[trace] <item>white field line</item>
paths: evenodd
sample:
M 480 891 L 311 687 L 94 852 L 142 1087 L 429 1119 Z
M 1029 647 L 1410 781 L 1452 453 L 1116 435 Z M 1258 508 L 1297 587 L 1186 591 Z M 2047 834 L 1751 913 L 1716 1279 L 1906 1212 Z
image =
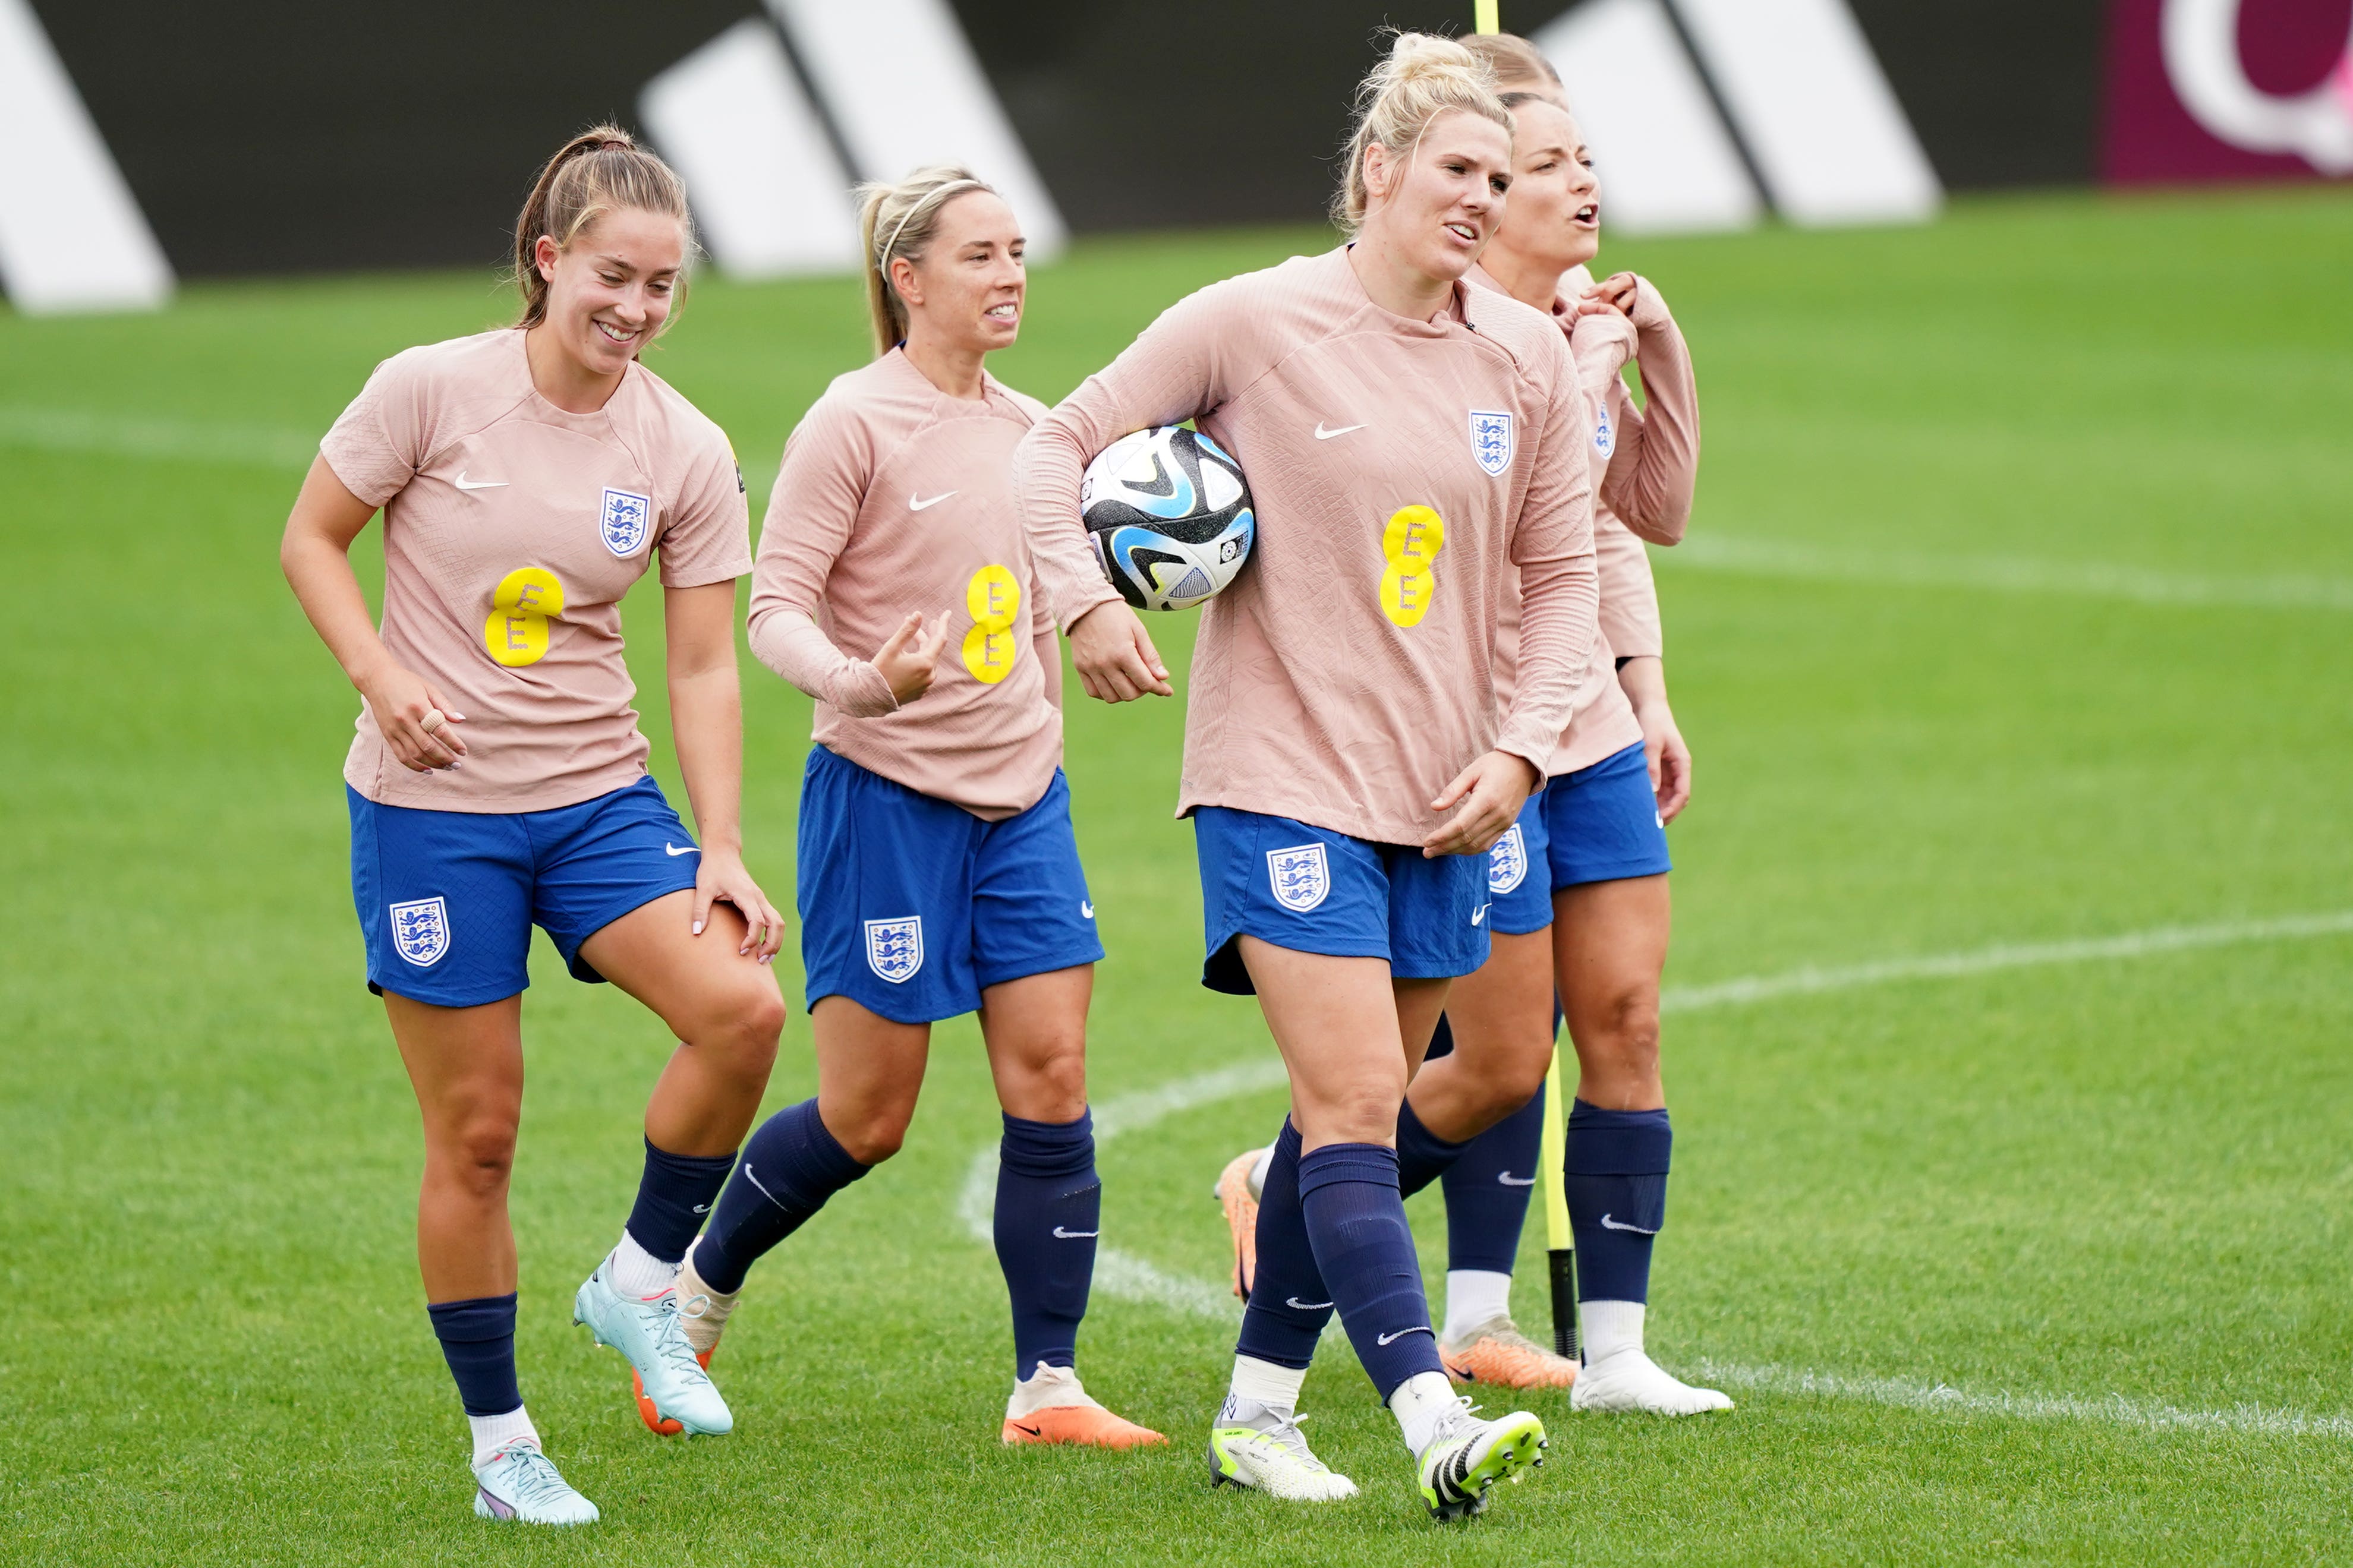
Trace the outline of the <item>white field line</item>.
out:
M 1969 557 L 1824 548 L 1702 534 L 1652 556 L 1662 565 L 1813 581 L 1849 582 L 1936 589 L 1962 589 L 2109 598 L 2149 605 L 2290 608 L 2353 612 L 2353 580 L 2308 575 L 2240 576 L 2179 574 L 2096 563 L 2071 563 L 2020 557 Z
M 1667 991 L 1662 1010 L 1690 1011 L 1911 980 L 1967 976 L 2020 967 L 2131 959 L 2203 947 L 2353 934 L 2353 910 L 2191 927 L 2167 927 L 2112 937 L 2037 944 L 2006 944 L 1970 952 L 1764 976 Z M 2150 1428 L 2353 1439 L 2353 1415 L 2316 1415 L 2244 1405 L 2227 1410 L 2189 1410 L 2126 1398 L 1966 1393 L 1945 1384 L 1703 1362 L 1698 1368 L 1709 1380 L 1759 1391 L 1815 1395 L 1915 1408 L 2034 1420 L 2086 1420 Z M 1282 1087 L 1287 1079 L 1279 1059 L 1257 1058 L 1111 1099 L 1094 1108 L 1098 1142 L 1142 1131 L 1172 1115 Z M 1231 1326 L 1240 1307 L 1226 1289 L 1170 1272 L 1107 1245 L 1099 1248 L 1094 1286 L 1104 1294 Z M 969 1237 L 984 1247 L 993 1246 L 993 1199 L 998 1162 L 994 1145 L 976 1150 L 957 1199 L 957 1218 Z
M 0 405 L 0 446 L 73 453 L 303 470 L 317 454 L 322 433 L 172 418 L 106 415 Z

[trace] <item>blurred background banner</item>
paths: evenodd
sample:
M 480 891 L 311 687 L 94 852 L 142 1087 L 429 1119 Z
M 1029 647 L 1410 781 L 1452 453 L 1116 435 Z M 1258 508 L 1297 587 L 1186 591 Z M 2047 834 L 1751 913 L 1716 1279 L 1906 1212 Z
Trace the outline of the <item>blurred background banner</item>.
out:
M 553 7 L 494 0 L 319 6 L 292 0 L 0 0 L 0 123 L 13 128 L 0 182 L 0 279 L 19 309 L 119 308 L 160 300 L 178 276 L 480 265 L 503 254 L 512 212 L 537 162 L 578 127 L 607 114 L 639 126 L 684 172 L 722 268 L 747 278 L 840 270 L 856 258 L 847 185 L 941 157 L 965 160 L 1008 193 L 1045 256 L 1065 233 L 1298 221 L 1321 212 L 1351 92 L 1383 25 L 1464 31 L 1471 5 L 1367 0 L 1196 0 L 1175 32 L 1166 6 L 1126 0 L 673 0 L 657 10 L 599 0 Z M 1935 213 L 1947 189 L 2232 179 L 2305 179 L 2353 174 L 2352 0 L 1504 0 L 1503 25 L 1537 38 L 1560 65 L 1604 169 L 1616 227 L 1626 234 L 1740 228 L 1773 213 L 1801 226 L 1915 221 Z

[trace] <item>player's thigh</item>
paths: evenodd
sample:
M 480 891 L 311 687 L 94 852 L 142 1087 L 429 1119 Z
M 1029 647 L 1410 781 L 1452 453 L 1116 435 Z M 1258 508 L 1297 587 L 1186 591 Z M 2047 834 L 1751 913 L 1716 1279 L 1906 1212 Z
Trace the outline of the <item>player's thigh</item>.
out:
M 456 1159 L 484 1167 L 501 1167 L 510 1159 L 520 1120 L 524 1080 L 520 994 L 472 1006 L 444 1007 L 388 993 L 384 997 L 388 1020 L 419 1105 L 429 1155 L 437 1159 Z
M 1239 952 L 1290 1074 L 1294 1118 L 1307 1151 L 1333 1142 L 1357 1142 L 1391 1144 L 1409 1073 L 1404 1037 L 1388 962 L 1376 958 L 1329 955 L 1282 948 L 1246 933 L 1239 937 Z M 1415 988 L 1425 1003 L 1430 999 L 1425 986 Z M 1437 1008 L 1427 1008 L 1433 1025 Z
M 579 960 L 659 1016 L 681 1040 L 699 1047 L 731 1047 L 755 1055 L 773 1051 L 785 1020 L 786 1006 L 771 967 L 741 952 L 747 932 L 744 919 L 731 904 L 714 903 L 702 931 L 696 934 L 691 922 L 692 891 L 678 890 L 663 894 L 598 928 L 578 946 Z
M 985 988 L 978 1016 L 999 1102 L 1009 1115 L 1052 1123 L 1075 1121 L 1086 1106 L 1085 1051 L 1087 1017 L 1094 972 L 1089 963 L 1025 976 Z
M 818 1112 L 828 1131 L 860 1163 L 871 1164 L 896 1152 L 912 1121 L 926 1068 L 931 1029 L 929 1023 L 904 1023 L 879 1015 L 848 995 L 838 994 L 820 998 L 810 1012 L 810 1025 L 818 1073 Z

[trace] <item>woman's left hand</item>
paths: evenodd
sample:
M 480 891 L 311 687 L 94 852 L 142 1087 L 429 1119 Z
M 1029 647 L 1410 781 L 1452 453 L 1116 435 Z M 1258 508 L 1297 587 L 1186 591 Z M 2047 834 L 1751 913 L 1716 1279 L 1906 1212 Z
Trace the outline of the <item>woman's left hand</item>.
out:
M 1639 279 L 1635 273 L 1620 271 L 1587 288 L 1577 302 L 1576 308 L 1577 314 L 1597 314 L 1609 310 L 1631 318 L 1639 289 Z
M 1672 822 L 1690 800 L 1692 783 L 1692 755 L 1666 703 L 1662 700 L 1638 710 L 1637 718 L 1642 731 L 1645 752 L 1662 825 Z
M 1448 855 L 1484 853 L 1510 828 L 1530 795 L 1542 782 L 1542 776 L 1524 757 L 1493 750 L 1472 762 L 1431 803 L 1432 809 L 1443 812 L 1460 805 L 1454 816 L 1424 840 L 1423 854 L 1428 859 Z
M 724 900 L 736 907 L 748 927 L 738 953 L 755 956 L 759 963 L 769 963 L 780 949 L 784 934 L 783 920 L 746 868 L 739 852 L 707 847 L 702 854 L 691 910 L 692 933 L 699 937 L 704 931 L 713 902 Z

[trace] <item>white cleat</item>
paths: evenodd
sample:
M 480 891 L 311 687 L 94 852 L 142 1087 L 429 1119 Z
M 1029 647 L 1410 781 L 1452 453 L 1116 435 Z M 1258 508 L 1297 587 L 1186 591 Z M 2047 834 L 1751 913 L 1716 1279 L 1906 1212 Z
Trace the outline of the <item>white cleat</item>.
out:
M 575 1296 L 574 1321 L 589 1328 L 596 1343 L 620 1350 L 637 1373 L 638 1397 L 653 1409 L 657 1432 L 661 1421 L 676 1421 L 686 1435 L 716 1436 L 732 1431 L 732 1415 L 686 1338 L 680 1321 L 678 1296 L 674 1285 L 649 1299 L 632 1299 L 614 1289 L 607 1277 L 609 1260 L 583 1283 Z
M 524 1437 L 510 1442 L 472 1469 L 478 1483 L 473 1510 L 480 1518 L 547 1525 L 573 1525 L 596 1522 L 600 1516 L 597 1508 L 566 1483 L 533 1439 Z
M 1577 1412 L 1651 1414 L 1672 1417 L 1734 1409 L 1734 1401 L 1719 1391 L 1686 1384 L 1660 1368 L 1641 1349 L 1630 1346 L 1616 1350 L 1606 1358 L 1586 1364 L 1570 1391 L 1570 1407 Z
M 1357 1495 L 1358 1489 L 1352 1480 L 1333 1471 L 1313 1455 L 1299 1427 L 1296 1415 L 1229 1395 L 1221 1409 L 1208 1439 L 1208 1457 L 1212 1484 L 1259 1489 L 1283 1500 L 1318 1502 L 1342 1500 Z
M 1460 1399 L 1458 1408 L 1443 1416 L 1431 1438 L 1416 1458 L 1420 1492 L 1433 1517 L 1446 1521 L 1482 1514 L 1488 1506 L 1493 1487 L 1499 1480 L 1521 1481 L 1526 1470 L 1542 1465 L 1548 1443 L 1542 1422 L 1531 1414 L 1517 1411 L 1493 1421 L 1477 1416 L 1468 1398 Z

